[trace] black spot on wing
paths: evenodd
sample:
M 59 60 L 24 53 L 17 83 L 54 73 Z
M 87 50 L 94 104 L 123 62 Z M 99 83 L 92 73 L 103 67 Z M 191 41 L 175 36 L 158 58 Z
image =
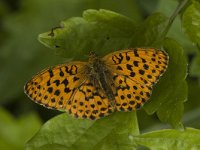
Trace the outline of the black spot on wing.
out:
M 132 71 L 132 68 L 133 66 L 129 64 L 126 64 L 126 68 L 131 71 Z
M 65 66 L 65 70 L 68 74 L 73 75 L 77 74 L 77 66 L 76 65 L 73 65 L 69 66 Z
M 53 71 L 50 69 L 48 70 L 50 77 L 51 77 L 55 76 L 53 75 Z
M 117 66 L 117 68 L 115 69 L 119 70 L 123 70 L 121 66 Z
M 136 76 L 135 75 L 135 72 L 131 72 L 130 75 L 132 77 Z
M 134 53 L 135 57 L 139 57 L 139 55 L 137 49 L 134 49 Z
M 74 77 L 73 80 L 74 82 L 80 79 L 78 77 Z
M 126 51 L 126 60 L 129 61 L 130 59 L 130 55 L 129 57 Z
M 68 84 L 69 83 L 67 79 L 64 79 L 62 82 L 66 87 Z
M 140 68 L 139 73 L 142 75 L 144 75 L 145 71 L 141 69 Z
M 113 54 L 112 59 L 115 64 L 120 64 L 122 62 L 123 58 L 122 54 L 121 53 L 118 55 L 114 55 Z
M 65 93 L 70 93 L 71 91 L 67 86 L 64 90 Z
M 54 95 L 59 96 L 60 94 L 60 90 L 57 89 L 54 93 Z
M 63 71 L 61 70 L 59 74 L 62 78 L 64 75 Z
M 54 82 L 56 85 L 57 86 L 61 85 L 60 84 L 60 80 L 55 80 Z
M 138 67 L 138 61 L 133 61 L 134 66 L 137 67 Z
M 146 64 L 144 64 L 143 67 L 145 70 L 148 70 L 149 68 L 150 67 Z
M 51 87 L 50 87 L 46 90 L 50 93 L 54 92 L 53 91 L 53 88 Z

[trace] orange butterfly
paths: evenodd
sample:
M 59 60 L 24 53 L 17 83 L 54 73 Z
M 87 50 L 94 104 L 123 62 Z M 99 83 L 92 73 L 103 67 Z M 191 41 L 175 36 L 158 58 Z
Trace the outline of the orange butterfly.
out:
M 144 48 L 135 48 L 137 49 L 132 49 L 117 51 L 109 54 L 102 58 L 97 57 L 94 53 L 90 54 L 88 62 L 77 61 L 73 61 L 69 63 L 58 65 L 54 67 L 46 69 L 34 76 L 25 86 L 25 93 L 34 101 L 46 107 L 55 109 L 68 111 L 71 114 L 78 118 L 88 118 L 94 120 L 108 115 L 115 111 L 130 111 L 138 109 L 150 98 L 152 87 L 158 80 L 163 73 L 165 72 L 168 65 L 168 56 L 164 51 Z

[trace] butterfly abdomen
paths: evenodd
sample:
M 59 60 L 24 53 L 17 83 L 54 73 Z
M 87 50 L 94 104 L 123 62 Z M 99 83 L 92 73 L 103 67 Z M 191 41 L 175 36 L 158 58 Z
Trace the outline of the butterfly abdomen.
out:
M 101 59 L 97 57 L 96 56 L 93 60 L 92 58 L 91 67 L 91 75 L 93 79 L 94 80 L 98 82 L 99 83 L 95 86 L 101 86 L 96 88 L 101 88 L 107 97 L 110 101 L 114 101 L 115 99 L 115 97 L 111 87 L 109 83 L 110 82 L 109 80 L 109 76 L 110 74 L 103 61 L 101 61 Z
M 115 99 L 114 93 L 113 92 L 109 84 L 108 85 L 108 81 L 107 81 L 105 72 L 104 72 L 100 74 L 99 75 L 99 83 L 101 87 L 105 93 L 109 100 L 114 101 Z

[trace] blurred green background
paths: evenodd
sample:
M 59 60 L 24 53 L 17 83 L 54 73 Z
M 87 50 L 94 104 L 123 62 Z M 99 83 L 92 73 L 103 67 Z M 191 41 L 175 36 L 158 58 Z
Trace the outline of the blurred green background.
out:
M 65 62 L 66 59 L 57 54 L 55 50 L 50 49 L 41 44 L 37 39 L 38 34 L 51 30 L 53 27 L 58 26 L 61 21 L 70 18 L 70 17 L 81 16 L 83 11 L 87 9 L 108 9 L 122 14 L 136 21 L 141 22 L 149 15 L 155 12 L 161 12 L 170 17 L 179 2 L 175 0 L 150 0 L 93 0 L 1 0 L 0 3 L 0 105 L 0 149 L 22 149 L 27 140 L 31 138 L 38 130 L 43 123 L 61 112 L 46 109 L 34 103 L 24 94 L 23 87 L 27 80 L 29 80 L 32 76 L 46 67 Z M 183 46 L 189 62 L 188 67 L 189 72 L 187 79 L 189 90 L 188 100 L 185 104 L 185 111 L 183 119 L 183 125 L 200 129 L 200 103 L 199 99 L 200 83 L 200 63 L 199 50 L 197 46 L 191 42 L 189 38 L 184 33 L 181 22 L 181 18 L 177 17 L 170 30 L 167 36 L 171 37 L 177 41 Z M 140 109 L 138 115 L 141 132 L 145 132 L 168 127 L 169 126 L 160 122 L 155 115 L 149 116 Z

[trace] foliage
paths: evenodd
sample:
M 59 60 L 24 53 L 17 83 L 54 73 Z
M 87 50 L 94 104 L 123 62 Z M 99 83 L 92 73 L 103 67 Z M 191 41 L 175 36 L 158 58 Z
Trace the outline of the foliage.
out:
M 40 128 L 41 124 L 41 122 L 37 115 L 34 113 L 32 113 L 26 114 L 17 119 L 15 119 L 12 115 L 7 112 L 2 108 L 0 108 L 0 116 L 1 120 L 0 125 L 0 149 L 11 150 L 20 150 L 24 148 L 24 144 L 30 139 L 32 135 L 36 133 L 36 131 Z
M 65 149 L 98 149 L 112 150 L 123 149 L 137 149 L 139 145 L 151 149 L 199 149 L 199 130 L 194 128 L 199 128 L 200 124 L 196 121 L 199 116 L 200 111 L 198 107 L 200 103 L 197 99 L 199 94 L 200 84 L 197 82 L 200 77 L 199 40 L 200 30 L 199 26 L 200 22 L 200 2 L 197 0 L 187 2 L 187 0 L 179 1 L 170 0 L 169 3 L 163 0 L 152 2 L 152 5 L 147 5 L 146 1 L 129 0 L 125 1 L 104 0 L 98 1 L 82 0 L 78 1 L 70 0 L 37 0 L 33 1 L 29 0 L 21 0 L 19 10 L 14 13 L 9 10 L 7 4 L 3 3 L 0 7 L 0 63 L 1 69 L 0 76 L 1 80 L 0 89 L 0 103 L 17 116 L 16 118 L 3 109 L 0 112 L 1 119 L 0 126 L 2 126 L 0 132 L 0 149 L 22 149 L 26 141 L 30 139 L 26 145 L 26 150 Z M 23 93 L 23 86 L 30 77 L 37 72 L 50 65 L 54 65 L 71 60 L 86 60 L 89 51 L 94 50 L 101 56 L 113 51 L 133 47 L 149 47 L 160 48 L 166 51 L 169 55 L 169 65 L 167 71 L 153 89 L 153 93 L 150 100 L 140 111 L 127 113 L 121 112 L 117 112 L 112 115 L 96 121 L 76 119 L 64 113 L 53 118 L 46 122 L 35 135 L 35 133 L 41 124 L 40 119 L 33 113 L 22 115 L 36 108 L 39 112 L 41 117 L 46 120 L 52 116 L 52 111 L 48 111 L 30 102 Z M 192 126 L 193 128 L 185 128 L 184 125 Z M 170 127 L 165 124 L 170 124 L 172 129 L 165 129 Z M 38 34 L 38 40 L 43 44 L 40 44 L 36 38 Z M 172 13 L 175 9 L 180 11 Z M 182 24 L 184 31 L 180 30 Z M 180 4 L 184 4 L 184 7 L 180 7 Z M 174 21 L 172 16 L 177 17 Z M 59 25 L 60 20 L 64 20 Z M 189 64 L 189 74 L 188 71 L 188 62 Z M 41 33 L 47 30 L 49 32 Z M 56 51 L 56 55 L 52 54 Z
M 190 128 L 186 128 L 184 131 L 180 131 L 171 129 L 167 129 L 159 131 L 156 131 L 148 133 L 138 136 L 135 137 L 137 142 L 142 145 L 152 149 L 161 149 L 165 150 L 172 149 L 180 149 L 184 150 L 193 149 L 199 149 L 200 147 L 200 143 L 199 145 L 198 141 L 200 137 L 199 130 Z

